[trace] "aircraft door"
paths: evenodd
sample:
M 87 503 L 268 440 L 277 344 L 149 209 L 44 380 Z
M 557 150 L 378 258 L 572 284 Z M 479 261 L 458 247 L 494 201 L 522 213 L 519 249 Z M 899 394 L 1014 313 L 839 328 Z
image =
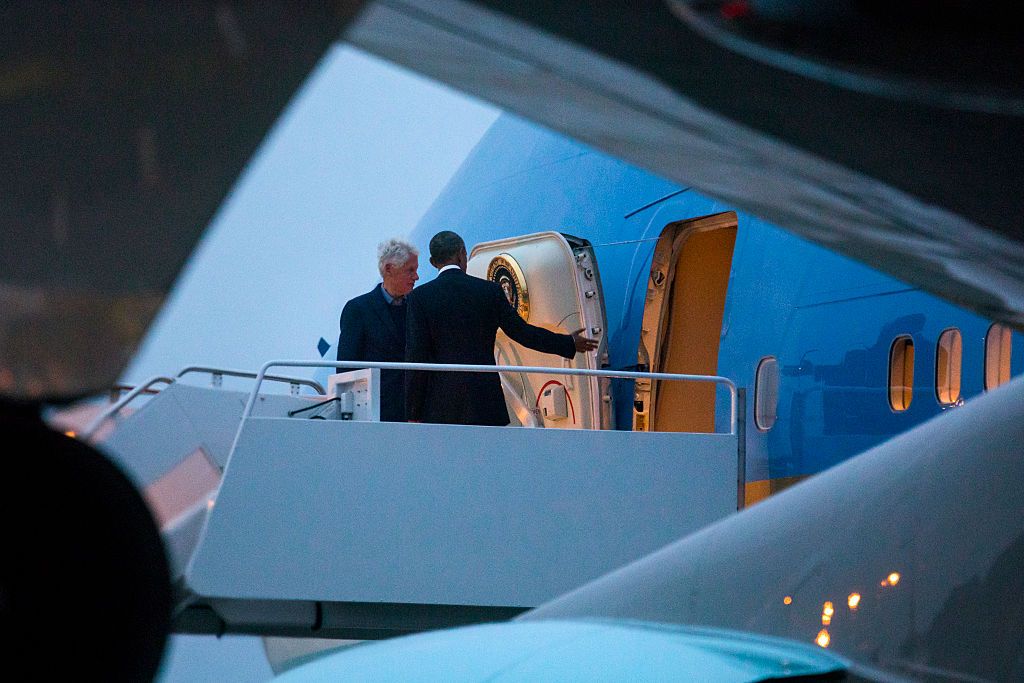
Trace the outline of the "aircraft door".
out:
M 587 241 L 555 232 L 544 232 L 478 244 L 472 250 L 468 266 L 469 274 L 494 281 L 502 286 L 510 303 L 528 323 L 560 333 L 568 333 L 584 327 L 586 335 L 598 339 L 600 344 L 596 352 L 577 355 L 571 360 L 529 349 L 514 342 L 499 330 L 494 354 L 498 364 L 599 369 L 607 360 L 603 297 L 594 252 Z M 517 373 L 501 373 L 512 424 L 573 429 L 607 429 L 613 426 L 609 383 L 599 378 Z
M 736 213 L 728 212 L 670 224 L 664 229 L 655 248 L 649 280 L 638 352 L 638 364 L 649 366 L 653 372 L 713 375 L 718 373 L 718 353 L 737 226 Z M 635 431 L 715 432 L 716 387 L 709 383 L 638 380 L 635 384 L 633 425 Z

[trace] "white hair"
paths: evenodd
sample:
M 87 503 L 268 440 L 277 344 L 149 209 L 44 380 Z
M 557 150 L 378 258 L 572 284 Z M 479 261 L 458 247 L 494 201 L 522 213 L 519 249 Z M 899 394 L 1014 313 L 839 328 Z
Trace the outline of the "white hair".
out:
M 396 266 L 404 265 L 412 256 L 418 256 L 418 249 L 410 243 L 400 239 L 392 238 L 380 243 L 377 248 L 378 258 L 378 271 L 383 278 L 385 271 L 385 265 L 389 263 Z

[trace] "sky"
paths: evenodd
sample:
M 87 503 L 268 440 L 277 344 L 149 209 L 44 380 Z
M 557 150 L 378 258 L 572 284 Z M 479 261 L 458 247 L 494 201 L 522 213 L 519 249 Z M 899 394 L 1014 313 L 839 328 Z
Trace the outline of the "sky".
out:
M 408 235 L 469 152 L 500 112 L 495 108 L 348 46 L 338 45 L 328 53 L 290 104 L 209 226 L 121 380 L 131 385 L 157 374 L 174 374 L 187 365 L 206 365 L 254 371 L 269 359 L 320 359 L 315 346 L 321 337 L 336 343 L 340 310 L 347 300 L 370 289 L 377 281 L 375 244 L 388 237 Z M 162 683 L 224 683 L 262 681 L 271 677 L 259 637 L 173 636 L 158 680 Z M 311 374 L 298 368 L 286 374 Z
M 497 109 L 348 46 L 339 45 L 330 51 L 286 110 L 213 220 L 123 376 L 121 381 L 131 385 L 157 374 L 173 374 L 187 365 L 208 365 L 254 371 L 270 359 L 320 359 L 315 347 L 321 336 L 336 343 L 340 311 L 347 300 L 370 289 L 377 281 L 375 244 L 388 237 L 408 235 L 480 137 L 500 113 Z M 310 374 L 309 370 L 294 370 L 287 374 Z

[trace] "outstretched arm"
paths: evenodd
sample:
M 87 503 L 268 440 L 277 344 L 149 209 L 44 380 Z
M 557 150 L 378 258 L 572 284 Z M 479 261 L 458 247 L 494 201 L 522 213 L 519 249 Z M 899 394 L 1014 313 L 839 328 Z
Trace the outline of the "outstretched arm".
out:
M 512 339 L 523 346 L 546 353 L 556 354 L 569 359 L 573 358 L 577 352 L 584 352 L 592 350 L 598 346 L 596 341 L 581 336 L 582 328 L 571 334 L 560 334 L 526 323 L 511 306 L 500 289 L 496 287 L 495 292 L 499 301 L 495 304 L 499 307 L 499 326 Z

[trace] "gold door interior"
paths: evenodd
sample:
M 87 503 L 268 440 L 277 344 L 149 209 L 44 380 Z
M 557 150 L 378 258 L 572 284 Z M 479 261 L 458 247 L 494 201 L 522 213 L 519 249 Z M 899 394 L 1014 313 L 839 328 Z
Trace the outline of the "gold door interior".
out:
M 736 214 L 728 213 L 669 225 L 663 232 L 652 267 L 647 304 L 645 311 L 640 353 L 641 363 L 646 357 L 654 372 L 708 375 L 717 375 L 718 354 L 736 231 Z M 690 432 L 713 432 L 715 428 L 715 407 L 716 385 L 708 382 L 663 381 L 644 386 L 638 383 L 636 410 L 643 416 L 634 415 L 634 428 L 655 431 Z

